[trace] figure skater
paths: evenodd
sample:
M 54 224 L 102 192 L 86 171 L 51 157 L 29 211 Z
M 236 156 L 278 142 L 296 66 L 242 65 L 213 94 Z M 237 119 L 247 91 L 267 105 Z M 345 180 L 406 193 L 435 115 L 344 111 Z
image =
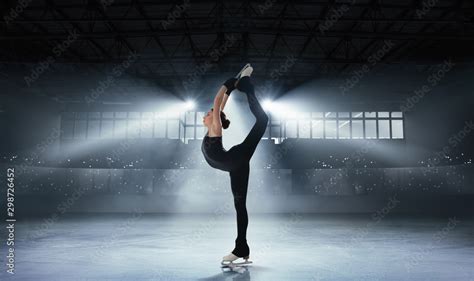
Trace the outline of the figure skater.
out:
M 239 73 L 235 78 L 228 79 L 221 87 L 214 100 L 214 105 L 203 119 L 203 123 L 207 127 L 208 131 L 203 140 L 201 149 L 206 160 L 211 167 L 229 172 L 233 197 L 237 218 L 237 237 L 235 241 L 235 247 L 229 255 L 223 257 L 222 264 L 224 265 L 231 264 L 240 257 L 246 261 L 241 264 L 249 263 L 250 250 L 246 238 L 246 234 L 248 223 L 248 216 L 246 208 L 246 200 L 249 176 L 249 162 L 256 148 L 266 129 L 268 122 L 268 116 L 262 108 L 255 95 L 254 88 L 250 80 L 250 76 L 254 69 L 248 63 Z M 224 149 L 222 143 L 222 129 L 227 129 L 230 123 L 223 111 L 228 98 L 231 93 L 236 88 L 246 94 L 251 112 L 256 117 L 256 121 L 248 135 L 242 143 L 234 146 L 228 150 Z

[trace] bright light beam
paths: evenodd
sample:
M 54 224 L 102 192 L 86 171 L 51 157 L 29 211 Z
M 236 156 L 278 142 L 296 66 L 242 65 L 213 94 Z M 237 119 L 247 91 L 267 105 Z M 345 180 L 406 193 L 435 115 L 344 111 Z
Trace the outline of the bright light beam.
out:
M 188 100 L 185 104 L 185 108 L 188 110 L 192 110 L 194 109 L 196 105 L 194 101 L 192 100 Z
M 297 115 L 297 111 L 293 109 L 287 104 L 280 102 L 272 101 L 268 99 L 262 102 L 262 105 L 263 109 L 273 114 L 279 118 L 293 118 Z
M 267 99 L 268 100 L 264 100 L 262 103 L 263 109 L 267 111 L 271 111 L 273 106 L 273 102 L 272 101 Z

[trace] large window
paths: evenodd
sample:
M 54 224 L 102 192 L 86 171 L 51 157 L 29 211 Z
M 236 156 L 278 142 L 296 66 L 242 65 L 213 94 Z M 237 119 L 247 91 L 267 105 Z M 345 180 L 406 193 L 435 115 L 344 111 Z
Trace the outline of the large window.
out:
M 61 126 L 62 132 L 61 137 L 64 139 L 81 139 L 134 138 L 154 138 L 183 139 L 184 131 L 183 117 L 179 114 L 168 114 L 152 112 L 64 112 L 61 117 Z
M 64 112 L 61 119 L 62 139 L 131 138 L 156 138 L 179 139 L 186 143 L 190 140 L 202 139 L 206 130 L 201 121 L 205 113 L 203 112 L 187 111 L 189 112 L 173 114 L 156 112 Z M 271 138 L 278 143 L 288 138 L 315 139 L 404 139 L 404 114 L 398 111 L 394 112 L 386 111 L 382 112 L 305 112 L 283 116 L 274 115 L 269 113 L 270 121 L 263 139 Z
M 280 117 L 274 122 L 273 117 L 270 113 L 271 127 L 270 137 L 278 142 L 288 138 L 336 139 L 404 139 L 404 117 L 402 112 L 387 112 L 313 112 L 309 114 L 289 115 L 284 118 Z

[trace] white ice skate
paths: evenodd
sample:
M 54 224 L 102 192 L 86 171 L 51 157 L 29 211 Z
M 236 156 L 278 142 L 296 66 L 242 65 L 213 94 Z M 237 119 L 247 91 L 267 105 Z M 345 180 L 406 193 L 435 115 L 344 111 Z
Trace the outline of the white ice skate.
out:
M 238 84 L 242 78 L 246 76 L 250 77 L 250 75 L 251 75 L 253 71 L 253 66 L 252 68 L 249 64 L 249 66 L 245 68 L 241 71 L 240 78 L 237 78 L 239 79 L 235 82 L 235 86 L 237 89 Z
M 249 66 L 243 69 L 240 75 L 240 78 L 239 79 L 246 76 L 250 76 L 251 75 L 253 71 L 253 67 L 249 65 Z
M 247 266 L 253 263 L 251 262 L 253 261 L 249 261 L 249 256 L 242 257 L 242 259 L 245 261 L 240 261 L 236 262 L 236 260 L 240 259 L 239 257 L 231 253 L 228 255 L 223 257 L 223 259 L 221 263 L 222 267 L 230 267 Z
M 244 70 L 251 66 L 248 62 L 240 71 L 235 77 L 235 78 L 239 79 Z

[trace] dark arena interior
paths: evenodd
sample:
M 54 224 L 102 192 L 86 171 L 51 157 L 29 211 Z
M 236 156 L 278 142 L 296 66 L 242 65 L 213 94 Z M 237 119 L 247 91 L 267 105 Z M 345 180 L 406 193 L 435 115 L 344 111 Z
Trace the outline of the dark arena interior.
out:
M 0 125 L 1 209 L 3 220 L 0 232 L 1 280 L 67 281 L 106 280 L 325 280 L 474 280 L 474 169 L 472 165 L 474 136 L 474 2 L 465 0 L 303 0 L 287 1 L 159 0 L 5 0 L 0 3 Z M 203 156 L 203 139 L 208 129 L 203 120 L 214 104 L 220 87 L 248 63 L 253 67 L 250 80 L 269 121 L 251 160 L 246 207 L 248 214 L 247 240 L 250 250 L 251 265 L 221 267 L 221 258 L 233 249 L 236 235 L 237 201 L 227 172 L 210 167 Z M 255 121 L 245 94 L 238 89 L 230 95 L 224 112 L 232 124 L 222 132 L 223 147 L 227 150 L 245 140 Z

